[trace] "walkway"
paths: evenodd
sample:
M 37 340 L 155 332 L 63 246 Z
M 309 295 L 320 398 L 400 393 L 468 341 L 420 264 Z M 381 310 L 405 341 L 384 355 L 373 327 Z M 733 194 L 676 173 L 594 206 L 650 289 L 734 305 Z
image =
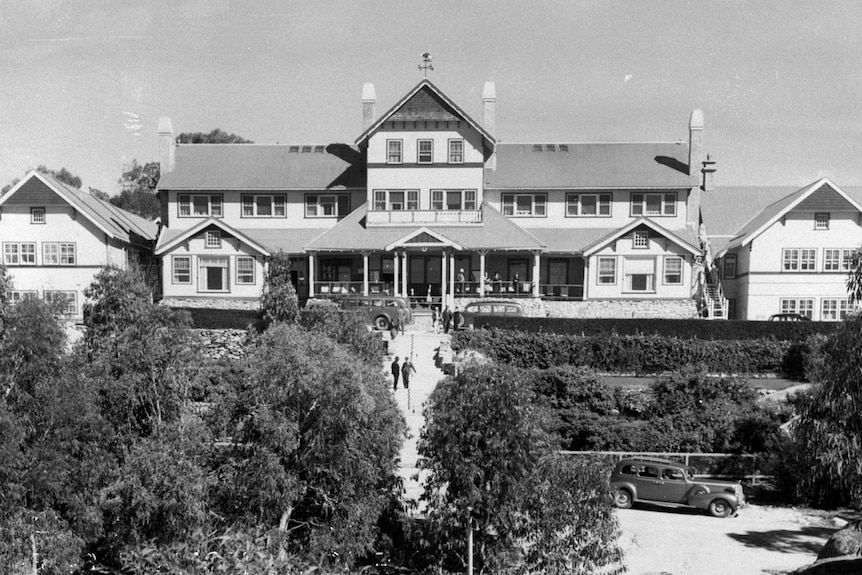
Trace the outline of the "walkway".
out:
M 435 352 L 442 342 L 448 342 L 450 335 L 436 334 L 430 329 L 430 319 L 419 316 L 407 329 L 405 335 L 399 335 L 389 343 L 390 356 L 386 361 L 386 373 L 391 374 L 390 365 L 394 356 L 399 356 L 399 363 L 403 363 L 405 357 L 411 356 L 417 373 L 411 375 L 409 389 L 404 389 L 402 380 L 394 394 L 397 403 L 407 423 L 409 436 L 401 449 L 399 473 L 404 483 L 404 496 L 406 500 L 418 503 L 422 490 L 417 463 L 418 459 L 417 447 L 420 431 L 424 424 L 422 410 L 427 399 L 439 380 L 445 376 L 442 371 L 435 366 Z M 389 376 L 390 390 L 392 379 L 390 374 Z

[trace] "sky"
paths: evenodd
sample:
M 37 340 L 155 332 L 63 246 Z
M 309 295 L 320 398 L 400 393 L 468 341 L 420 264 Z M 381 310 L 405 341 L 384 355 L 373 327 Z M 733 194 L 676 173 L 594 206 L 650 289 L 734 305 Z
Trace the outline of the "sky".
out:
M 64 167 L 83 178 L 83 184 L 116 195 L 124 165 L 158 160 L 158 119 L 171 117 L 175 133 L 224 130 L 261 143 L 353 143 L 362 130 L 361 92 L 364 82 L 374 82 L 380 115 L 423 79 L 418 66 L 425 51 L 432 54 L 434 70 L 427 77 L 466 112 L 480 122 L 483 82 L 495 81 L 497 96 L 496 139 L 506 142 L 599 142 L 687 140 L 690 111 L 702 108 L 705 117 L 704 148 L 717 162 L 717 186 L 784 185 L 800 188 L 826 175 L 839 186 L 862 186 L 862 2 L 778 0 L 562 0 L 558 1 L 468 0 L 345 0 L 1 0 L 0 5 L 0 186 L 42 163 L 52 169 Z

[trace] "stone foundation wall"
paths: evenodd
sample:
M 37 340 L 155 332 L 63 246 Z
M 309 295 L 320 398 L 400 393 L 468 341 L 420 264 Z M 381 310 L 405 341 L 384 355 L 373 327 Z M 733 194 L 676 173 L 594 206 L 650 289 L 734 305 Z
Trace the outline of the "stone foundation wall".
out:
M 246 330 L 224 329 L 217 329 L 199 330 L 191 330 L 199 335 L 202 344 L 204 352 L 207 358 L 215 360 L 222 358 L 235 359 L 241 359 L 246 357 L 249 340 L 249 334 Z
M 689 319 L 698 317 L 696 302 L 690 299 L 681 299 L 677 300 L 601 300 L 579 301 L 544 301 L 544 308 L 547 313 L 547 317 L 564 318 L 654 318 L 677 319 Z
M 251 299 L 227 298 L 223 299 L 213 298 L 180 298 L 173 297 L 162 299 L 159 304 L 167 307 L 190 308 L 204 308 L 234 310 L 246 310 L 253 311 L 259 309 L 260 302 L 259 299 Z

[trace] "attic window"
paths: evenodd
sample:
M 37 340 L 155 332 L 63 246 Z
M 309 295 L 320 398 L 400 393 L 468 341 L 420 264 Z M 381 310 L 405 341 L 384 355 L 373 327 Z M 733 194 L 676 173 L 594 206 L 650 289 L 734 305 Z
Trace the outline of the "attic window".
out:
M 295 145 L 293 145 L 289 147 L 289 153 L 299 153 L 300 151 L 300 147 Z
M 561 152 L 567 152 L 569 151 L 568 144 L 559 144 L 558 146 L 558 150 Z
M 321 145 L 319 145 L 314 147 L 314 152 L 317 153 L 321 153 L 325 152 L 325 146 Z
M 301 148 L 302 153 L 311 153 L 312 151 L 312 146 L 302 146 L 302 150 Z
M 543 150 L 543 146 L 540 144 L 533 144 L 533 149 L 532 147 L 533 152 L 542 152 Z
M 550 152 L 556 152 L 556 146 L 553 144 L 546 144 L 545 147 L 545 151 Z

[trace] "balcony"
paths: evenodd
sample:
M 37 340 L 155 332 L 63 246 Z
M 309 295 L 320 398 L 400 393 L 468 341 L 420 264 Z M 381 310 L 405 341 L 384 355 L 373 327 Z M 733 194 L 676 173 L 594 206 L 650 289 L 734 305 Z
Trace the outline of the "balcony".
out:
M 393 225 L 423 225 L 434 224 L 457 225 L 468 225 L 481 224 L 482 220 L 481 210 L 397 210 L 393 211 L 367 211 L 366 222 L 368 226 Z

